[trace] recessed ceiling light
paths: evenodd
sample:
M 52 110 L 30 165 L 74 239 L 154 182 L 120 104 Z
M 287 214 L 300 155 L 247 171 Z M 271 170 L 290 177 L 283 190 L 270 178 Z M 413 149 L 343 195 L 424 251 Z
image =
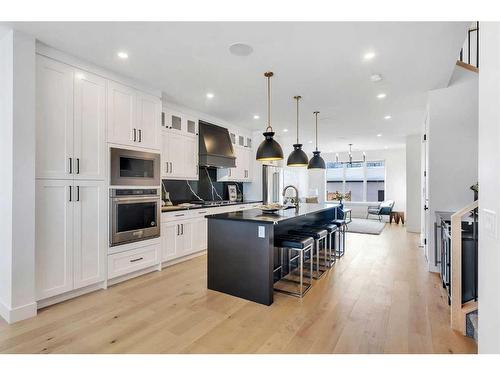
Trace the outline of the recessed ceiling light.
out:
M 286 129 L 283 129 L 283 132 L 288 132 L 288 129 L 284 128 Z
M 373 52 L 372 51 L 365 53 L 363 56 L 364 60 L 371 60 L 377 55 Z
M 378 135 L 377 133 L 377 137 L 381 137 L 383 135 L 379 133 Z
M 243 43 L 233 43 L 229 48 L 230 53 L 236 56 L 246 56 L 250 55 L 253 51 L 253 49 L 250 45 Z
M 214 94 L 210 92 L 206 94 L 206 96 L 209 100 L 210 99 L 214 98 Z
M 392 116 L 391 115 L 387 115 L 383 117 L 385 118 L 384 119 L 388 120 L 392 118 Z
M 308 141 L 309 145 L 310 144 L 314 142 L 311 140 Z
M 117 53 L 117 56 L 122 59 L 128 59 L 128 54 L 126 52 L 122 51 L 121 51 Z
M 80 80 L 81 80 L 85 78 L 84 74 L 80 73 L 76 73 L 76 78 Z
M 379 93 L 377 96 L 378 99 L 382 99 L 386 97 L 387 95 L 384 93 Z
M 388 148 L 388 146 L 386 146 L 383 148 L 387 150 Z
M 260 119 L 260 116 L 259 115 L 255 115 L 254 114 L 253 119 L 257 119 L 255 120 Z
M 378 82 L 382 80 L 382 76 L 379 74 L 373 74 L 370 76 L 370 80 L 373 82 Z

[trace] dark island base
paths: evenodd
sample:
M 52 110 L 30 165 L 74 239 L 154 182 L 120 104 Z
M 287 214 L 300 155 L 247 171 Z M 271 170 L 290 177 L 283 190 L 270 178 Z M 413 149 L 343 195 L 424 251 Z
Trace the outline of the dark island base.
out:
M 208 270 L 207 288 L 270 306 L 273 302 L 273 287 L 274 283 L 273 270 L 278 261 L 278 253 L 274 246 L 274 236 L 278 234 L 286 234 L 291 229 L 310 224 L 331 222 L 336 214 L 336 207 L 331 207 L 314 212 L 273 222 L 264 222 L 260 220 L 244 219 L 221 215 L 208 216 L 208 259 L 207 266 Z M 262 217 L 260 210 L 245 211 L 247 217 L 249 211 L 255 211 L 256 216 Z

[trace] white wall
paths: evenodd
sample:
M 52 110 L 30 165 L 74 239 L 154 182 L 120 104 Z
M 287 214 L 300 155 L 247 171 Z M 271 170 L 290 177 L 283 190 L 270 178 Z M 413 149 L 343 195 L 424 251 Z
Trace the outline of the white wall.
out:
M 16 31 L 8 31 L 0 42 L 0 91 L 1 95 L 0 118 L 2 137 L 0 137 L 0 155 L 2 162 L 0 166 L 0 219 L 0 313 L 5 320 L 12 322 L 36 315 L 34 267 L 35 205 L 35 79 L 35 39 Z
M 422 137 L 419 133 L 415 135 L 410 135 L 406 137 L 406 230 L 409 232 L 419 233 L 421 229 L 421 149 Z
M 428 167 L 429 223 L 426 235 L 428 249 L 429 269 L 435 272 L 439 271 L 435 264 L 434 229 L 435 211 L 456 211 L 473 201 L 473 193 L 469 188 L 478 181 L 478 74 L 457 66 L 456 65 L 449 87 L 431 91 L 429 95 L 428 118 Z
M 478 348 L 480 353 L 500 353 L 500 243 L 499 239 L 500 227 L 497 215 L 500 211 L 500 201 L 499 197 L 500 187 L 500 107 L 499 103 L 500 95 L 500 22 L 481 22 L 480 40 L 479 109 L 479 206 L 480 210 L 479 233 L 479 322 Z

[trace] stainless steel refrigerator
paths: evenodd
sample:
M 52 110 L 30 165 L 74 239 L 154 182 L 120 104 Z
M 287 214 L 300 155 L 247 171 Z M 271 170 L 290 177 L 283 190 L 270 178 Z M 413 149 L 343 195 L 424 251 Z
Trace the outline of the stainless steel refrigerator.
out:
M 278 203 L 283 204 L 283 199 L 282 192 L 284 185 L 283 179 L 284 179 L 283 169 L 280 167 L 269 165 L 263 165 L 263 196 L 262 194 L 264 204 L 274 203 Z

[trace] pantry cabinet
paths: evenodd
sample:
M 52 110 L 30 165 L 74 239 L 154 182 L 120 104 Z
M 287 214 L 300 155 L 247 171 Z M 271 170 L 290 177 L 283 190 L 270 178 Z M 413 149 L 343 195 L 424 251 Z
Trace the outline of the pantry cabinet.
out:
M 43 178 L 64 179 L 68 178 L 89 179 L 105 179 L 105 95 L 106 83 L 103 78 L 42 56 L 37 56 L 36 93 L 36 178 Z
M 107 219 L 106 214 L 107 198 L 105 182 L 99 181 L 84 181 L 40 179 L 36 181 L 36 202 L 35 211 L 36 229 L 35 250 L 36 294 L 37 300 L 41 300 L 105 280 L 106 229 Z
M 159 127 L 161 116 L 161 99 L 141 92 L 130 87 L 112 81 L 108 81 L 107 107 L 108 111 L 108 141 L 109 143 L 153 149 L 157 150 L 160 148 L 159 131 Z

